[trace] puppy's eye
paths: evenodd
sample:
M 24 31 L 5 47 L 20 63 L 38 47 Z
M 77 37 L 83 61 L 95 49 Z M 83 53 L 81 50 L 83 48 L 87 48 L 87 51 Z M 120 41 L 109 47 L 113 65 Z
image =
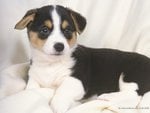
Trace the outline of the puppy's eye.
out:
M 48 27 L 45 26 L 41 28 L 40 33 L 43 34 L 48 34 L 49 32 L 49 31 Z
M 40 29 L 39 34 L 40 32 L 40 37 L 43 39 L 47 38 L 48 36 L 51 32 L 49 28 L 45 26 L 44 26 Z
M 65 28 L 67 29 L 64 29 L 63 33 L 64 31 L 64 35 L 65 34 L 71 35 L 72 34 L 72 30 L 69 28 Z

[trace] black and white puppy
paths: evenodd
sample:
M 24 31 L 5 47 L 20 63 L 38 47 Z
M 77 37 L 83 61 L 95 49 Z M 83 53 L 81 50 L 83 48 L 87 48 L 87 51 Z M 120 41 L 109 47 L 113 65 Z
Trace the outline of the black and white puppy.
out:
M 81 34 L 87 24 L 85 18 L 78 13 L 68 8 L 63 7 L 58 5 L 54 6 L 51 5 L 40 8 L 35 9 L 28 11 L 24 17 L 16 24 L 15 29 L 22 29 L 27 28 L 27 31 L 31 45 L 32 59 L 32 64 L 29 71 L 29 78 L 27 88 L 32 88 L 45 87 L 54 88 L 56 91 L 51 103 L 54 112 L 59 113 L 65 113 L 71 106 L 75 101 L 92 96 L 92 95 L 105 93 L 119 91 L 119 79 L 122 72 L 124 75 L 123 81 L 128 82 L 132 82 L 138 85 L 137 91 L 141 95 L 150 90 L 150 59 L 145 56 L 134 53 L 124 52 L 116 50 L 108 49 L 94 49 L 85 47 L 77 44 L 77 34 Z

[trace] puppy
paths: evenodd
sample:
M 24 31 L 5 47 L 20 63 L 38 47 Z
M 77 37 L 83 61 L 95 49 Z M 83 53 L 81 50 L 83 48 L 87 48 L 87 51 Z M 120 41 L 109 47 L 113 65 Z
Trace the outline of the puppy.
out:
M 29 70 L 29 78 L 27 86 L 27 90 L 28 89 L 43 87 L 47 87 L 55 89 L 55 94 L 51 102 L 51 105 L 55 113 L 65 113 L 73 104 L 75 102 L 83 98 L 87 98 L 95 94 L 99 94 L 112 92 L 119 91 L 119 79 L 122 72 L 124 76 L 123 81 L 137 84 L 138 88 L 136 88 L 138 93 L 141 95 L 150 90 L 150 59 L 145 56 L 135 53 L 123 52 L 118 50 L 106 49 L 95 49 L 82 46 L 77 44 L 77 34 L 81 34 L 85 28 L 86 24 L 86 19 L 78 13 L 68 8 L 62 6 L 56 5 L 57 6 L 50 5 L 28 11 L 22 19 L 16 24 L 15 28 L 20 30 L 26 28 L 31 46 L 32 58 L 32 63 Z

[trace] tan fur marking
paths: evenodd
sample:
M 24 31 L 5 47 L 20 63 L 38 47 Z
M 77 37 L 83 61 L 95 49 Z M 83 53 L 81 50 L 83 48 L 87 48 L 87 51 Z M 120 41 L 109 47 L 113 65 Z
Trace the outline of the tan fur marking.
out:
M 80 31 L 77 23 L 76 20 L 72 14 L 71 15 L 71 16 L 73 20 L 75 27 L 78 33 L 81 34 L 81 31 Z
M 44 25 L 48 27 L 50 30 L 52 27 L 52 22 L 50 20 L 46 20 L 44 23 Z
M 30 31 L 29 34 L 29 38 L 32 45 L 34 47 L 38 49 L 41 49 L 45 43 L 46 41 L 47 40 L 42 40 L 39 38 L 37 33 L 32 31 Z
M 69 25 L 67 21 L 65 19 L 62 23 L 62 29 L 64 29 Z
M 69 46 L 72 47 L 74 46 L 77 40 L 77 36 L 75 31 L 72 35 L 72 38 L 69 40 L 68 41 Z

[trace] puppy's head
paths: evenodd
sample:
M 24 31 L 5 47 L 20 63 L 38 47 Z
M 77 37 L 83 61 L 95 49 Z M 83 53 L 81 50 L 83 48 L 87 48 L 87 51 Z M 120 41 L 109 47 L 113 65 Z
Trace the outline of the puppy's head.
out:
M 49 5 L 51 6 L 46 6 L 41 8 L 29 10 L 21 20 L 16 24 L 15 28 L 20 30 L 26 28 L 27 28 L 29 39 L 33 48 L 43 52 L 44 54 L 49 55 L 56 55 L 56 56 L 65 54 L 70 51 L 74 46 L 76 43 L 77 32 L 79 35 L 84 29 L 86 25 L 86 21 L 85 18 L 78 13 L 62 6 L 55 6 Z

